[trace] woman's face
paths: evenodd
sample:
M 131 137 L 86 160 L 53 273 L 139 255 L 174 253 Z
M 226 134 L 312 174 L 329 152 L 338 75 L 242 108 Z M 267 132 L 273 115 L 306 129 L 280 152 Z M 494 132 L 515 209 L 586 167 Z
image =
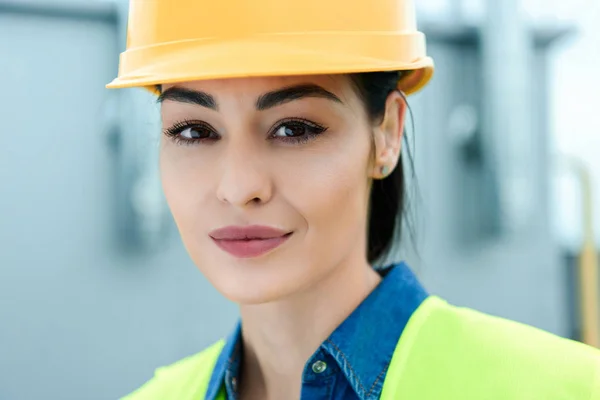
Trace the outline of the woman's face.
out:
M 162 138 L 160 166 L 164 191 L 184 243 L 193 261 L 214 286 L 228 298 L 239 303 L 253 304 L 276 300 L 304 290 L 324 278 L 350 257 L 365 259 L 368 203 L 371 178 L 373 174 L 373 130 L 361 101 L 355 92 L 348 77 L 340 75 L 210 80 L 163 86 L 162 103 L 162 122 L 165 133 Z

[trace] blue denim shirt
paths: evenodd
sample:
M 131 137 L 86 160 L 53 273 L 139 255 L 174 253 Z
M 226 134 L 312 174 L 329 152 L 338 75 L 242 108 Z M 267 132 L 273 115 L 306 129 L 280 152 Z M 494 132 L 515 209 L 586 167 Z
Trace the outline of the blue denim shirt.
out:
M 380 398 L 387 369 L 401 334 L 412 314 L 428 296 L 426 292 L 407 265 L 403 263 L 380 270 L 383 280 L 375 289 L 330 336 L 309 359 L 305 366 L 302 378 L 301 399 L 320 400 L 374 400 Z M 206 396 L 206 400 L 215 400 L 220 391 L 225 388 L 228 400 L 238 399 L 236 385 L 240 364 L 241 329 L 239 324 L 229 337 L 214 369 Z

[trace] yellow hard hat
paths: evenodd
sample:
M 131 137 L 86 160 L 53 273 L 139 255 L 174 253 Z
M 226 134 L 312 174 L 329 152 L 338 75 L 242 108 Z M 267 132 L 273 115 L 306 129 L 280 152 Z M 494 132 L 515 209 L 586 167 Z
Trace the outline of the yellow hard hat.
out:
M 408 71 L 401 75 L 398 86 L 405 94 L 415 93 L 429 81 L 433 73 L 433 60 L 426 55 L 425 35 L 417 30 L 413 0 L 362 0 L 358 1 L 336 0 L 130 0 L 127 48 L 120 56 L 119 76 L 107 88 L 145 87 L 153 91 L 160 84 L 210 79 L 244 77 L 349 73 L 380 71 Z

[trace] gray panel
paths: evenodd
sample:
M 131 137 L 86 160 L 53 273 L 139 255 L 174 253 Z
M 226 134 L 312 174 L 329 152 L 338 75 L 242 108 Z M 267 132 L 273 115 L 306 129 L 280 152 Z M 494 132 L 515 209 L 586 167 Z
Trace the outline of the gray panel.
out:
M 200 350 L 228 330 L 236 316 L 235 307 L 223 300 L 194 267 L 176 235 L 172 236 L 163 249 L 153 254 L 121 254 L 113 244 L 116 204 L 116 155 L 108 144 L 103 118 L 108 94 L 104 87 L 116 71 L 115 58 L 118 51 L 115 26 L 106 22 L 0 13 L 0 75 L 5 77 L 0 108 L 2 124 L 0 131 L 0 325 L 0 399 L 18 400 L 23 399 L 113 399 L 130 391 L 150 377 L 154 368 Z
M 117 17 L 117 6 L 115 2 L 109 1 L 90 1 L 68 0 L 0 0 L 0 13 L 7 14 L 20 14 L 68 18 L 96 20 L 111 22 L 115 21 Z
M 482 199 L 475 197 L 476 191 L 488 178 L 476 169 L 468 169 L 461 159 L 461 151 L 452 141 L 448 132 L 451 112 L 456 105 L 466 101 L 478 105 L 483 94 L 480 88 L 481 70 L 478 40 L 466 39 L 471 36 L 457 35 L 461 40 L 451 40 L 439 33 L 429 36 L 429 50 L 436 61 L 437 71 L 431 86 L 409 100 L 415 113 L 416 123 L 416 166 L 422 201 L 418 206 L 420 226 L 420 257 L 412 257 L 411 261 L 431 291 L 441 295 L 455 303 L 528 323 L 562 335 L 569 335 L 571 331 L 567 310 L 567 287 L 556 244 L 551 235 L 549 224 L 548 192 L 549 166 L 547 120 L 547 94 L 545 69 L 543 65 L 547 47 L 538 45 L 535 51 L 535 74 L 532 70 L 533 104 L 529 105 L 535 121 L 533 134 L 539 150 L 531 154 L 530 167 L 535 178 L 533 182 L 536 208 L 527 227 L 519 233 L 496 236 L 472 235 L 477 231 L 468 225 L 480 222 L 480 215 L 477 210 Z

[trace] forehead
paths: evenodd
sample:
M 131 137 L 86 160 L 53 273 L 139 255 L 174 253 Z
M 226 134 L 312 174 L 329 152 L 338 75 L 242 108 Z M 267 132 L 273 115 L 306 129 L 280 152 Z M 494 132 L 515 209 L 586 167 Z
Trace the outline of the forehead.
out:
M 299 85 L 310 84 L 317 85 L 333 93 L 337 96 L 345 103 L 349 104 L 356 100 L 356 96 L 349 75 L 310 75 L 255 77 L 193 81 L 174 84 L 166 84 L 162 86 L 163 91 L 175 86 L 188 89 L 209 93 L 217 98 L 223 97 L 223 98 L 232 96 L 236 98 L 247 97 L 254 100 L 262 94 L 283 88 Z

